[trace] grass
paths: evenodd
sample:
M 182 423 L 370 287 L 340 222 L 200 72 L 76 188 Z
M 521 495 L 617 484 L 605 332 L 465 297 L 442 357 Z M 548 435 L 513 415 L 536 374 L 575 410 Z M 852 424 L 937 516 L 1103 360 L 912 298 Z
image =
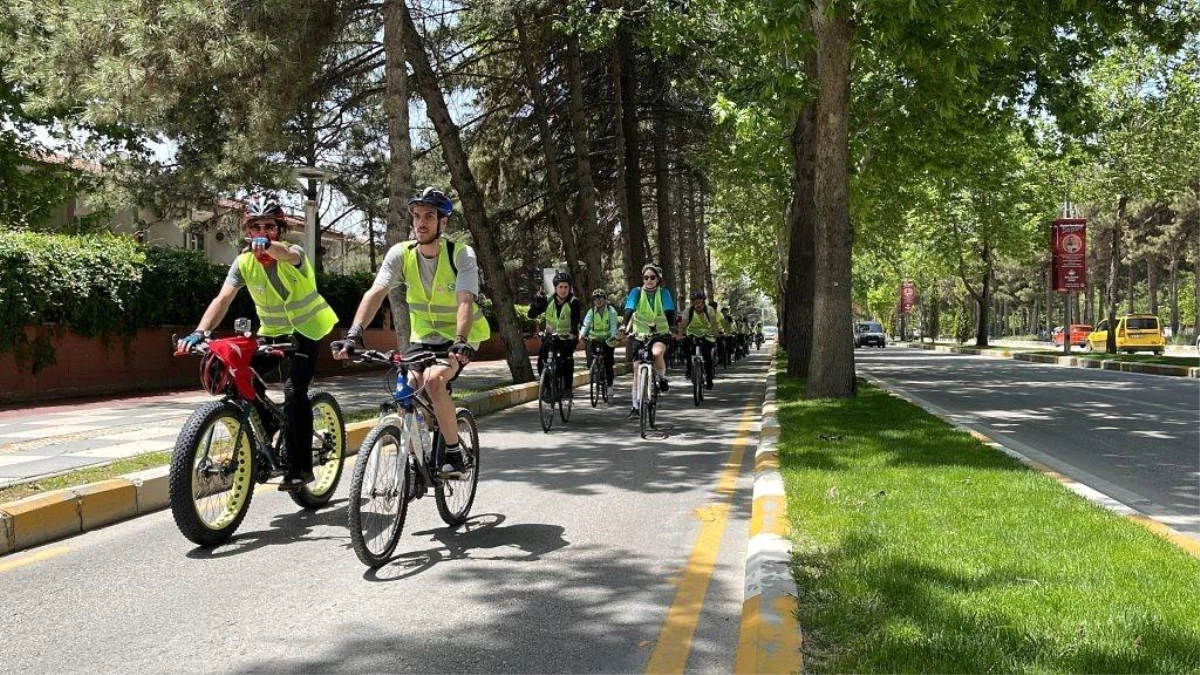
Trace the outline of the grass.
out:
M 26 483 L 0 488 L 0 504 L 38 494 L 113 478 L 125 474 L 168 464 L 171 456 L 171 452 L 164 451 L 145 454 L 119 460 L 107 465 L 82 469 Z
M 948 341 L 941 341 L 934 343 L 925 342 L 924 344 L 934 344 L 938 346 L 955 347 L 988 351 L 993 350 L 1000 350 L 1012 352 L 1032 350 L 1034 347 L 1030 347 L 1007 345 L 1000 345 L 990 344 L 985 347 L 977 347 L 971 342 L 960 344 L 956 342 Z
M 1170 365 L 1186 367 L 1200 367 L 1200 358 L 1194 357 L 1163 356 L 1139 353 L 1133 354 L 1077 353 L 1073 352 L 1071 356 L 1079 359 L 1098 360 L 1112 360 L 1124 362 L 1131 362 Z M 1045 355 L 1063 356 L 1061 349 L 1059 350 L 1042 350 L 1033 353 Z
M 780 463 L 787 490 L 794 541 L 793 570 L 798 583 L 806 671 L 870 673 L 1071 673 L 1200 672 L 1200 562 L 1152 532 L 1075 496 L 1052 479 L 1027 468 L 916 407 L 864 383 L 852 400 L 804 400 L 802 381 L 779 374 Z

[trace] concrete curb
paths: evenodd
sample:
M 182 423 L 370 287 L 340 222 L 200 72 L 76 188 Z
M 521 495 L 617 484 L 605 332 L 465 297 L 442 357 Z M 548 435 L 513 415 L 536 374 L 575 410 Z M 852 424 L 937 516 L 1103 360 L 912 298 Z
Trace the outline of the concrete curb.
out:
M 892 395 L 920 408 L 950 425 L 968 433 L 977 440 L 991 448 L 1013 458 L 1031 468 L 1052 478 L 1077 495 L 1118 515 L 1133 521 L 1162 536 L 1195 557 L 1200 557 L 1200 543 L 1107 494 L 1069 477 L 1013 448 L 1008 447 L 973 426 L 956 420 L 947 412 L 911 394 L 872 375 L 860 374 L 867 381 Z
M 0 505 L 0 556 L 79 534 L 164 509 L 169 506 L 168 485 L 170 467 L 160 466 L 102 481 L 36 495 Z M 538 384 L 533 382 L 481 392 L 458 402 L 478 417 L 536 400 Z M 354 456 L 375 422 L 369 421 L 347 424 L 347 456 Z M 574 386 L 587 385 L 590 374 L 583 372 L 574 374 Z M 630 372 L 629 363 L 616 363 L 615 372 L 619 377 Z
M 787 514 L 787 500 L 782 477 L 778 470 L 777 446 L 780 430 L 776 415 L 776 362 L 774 357 L 768 370 L 759 445 L 755 455 L 755 473 L 750 530 L 746 556 L 745 591 L 738 651 L 734 671 L 739 674 L 762 673 L 799 673 L 802 667 L 802 632 L 797 618 L 798 592 L 791 570 L 791 529 Z
M 1099 369 L 1113 371 L 1166 376 L 1200 378 L 1200 367 L 1188 367 L 1157 364 L 1129 362 L 1107 359 L 1101 360 L 1067 356 L 1056 356 L 1010 351 L 1006 349 L 992 350 L 981 350 L 970 348 L 908 343 L 909 348 L 932 350 L 939 352 L 999 358 L 1010 358 L 1014 360 L 1067 367 Z

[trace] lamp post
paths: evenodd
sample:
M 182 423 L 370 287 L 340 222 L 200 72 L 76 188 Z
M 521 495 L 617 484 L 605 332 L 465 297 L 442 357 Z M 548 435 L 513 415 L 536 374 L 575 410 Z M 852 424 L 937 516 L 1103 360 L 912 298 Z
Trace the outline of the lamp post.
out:
M 304 189 L 306 198 L 304 203 L 305 223 L 305 238 L 304 249 L 314 262 L 314 268 L 318 270 L 322 268 L 321 262 L 318 211 L 318 201 L 319 189 L 321 181 L 328 182 L 337 175 L 332 172 L 312 166 L 296 167 L 296 179 Z

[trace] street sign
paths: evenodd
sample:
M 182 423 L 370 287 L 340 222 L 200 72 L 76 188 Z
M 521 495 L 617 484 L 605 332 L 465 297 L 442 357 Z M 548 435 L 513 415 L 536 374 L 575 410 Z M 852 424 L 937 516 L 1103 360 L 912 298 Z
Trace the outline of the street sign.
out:
M 1057 292 L 1070 292 L 1085 291 L 1087 283 L 1086 250 L 1087 241 L 1086 230 L 1087 220 L 1082 218 L 1059 218 L 1053 222 L 1051 230 L 1053 289 Z
M 900 294 L 901 298 L 900 303 L 900 314 L 910 314 L 915 306 L 917 300 L 917 296 L 915 284 L 910 281 L 906 281 L 901 284 Z

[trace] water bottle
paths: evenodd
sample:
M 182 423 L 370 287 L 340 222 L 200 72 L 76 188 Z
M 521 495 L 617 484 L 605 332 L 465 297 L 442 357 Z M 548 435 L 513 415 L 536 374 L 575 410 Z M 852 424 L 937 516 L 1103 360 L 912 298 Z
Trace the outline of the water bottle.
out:
M 406 377 L 403 374 L 397 375 L 396 384 L 393 394 L 394 401 L 406 410 L 412 409 L 412 398 L 414 394 L 414 390 L 409 384 Z

